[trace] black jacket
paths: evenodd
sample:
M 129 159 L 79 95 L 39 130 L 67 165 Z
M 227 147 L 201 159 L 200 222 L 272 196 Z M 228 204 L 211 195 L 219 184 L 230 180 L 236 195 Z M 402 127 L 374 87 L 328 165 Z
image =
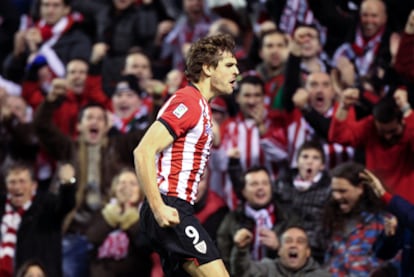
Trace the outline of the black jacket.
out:
M 58 195 L 47 193 L 36 195 L 31 206 L 24 214 L 17 233 L 17 238 L 16 249 L 14 260 L 14 272 L 17 272 L 18 268 L 29 259 L 34 259 L 38 260 L 45 266 L 48 276 L 58 277 L 62 275 L 62 271 L 61 267 L 62 261 L 61 250 L 61 228 L 64 217 L 74 206 L 75 202 L 75 187 L 71 185 L 60 187 Z M 5 212 L 6 195 L 0 195 L 0 220 L 3 216 Z

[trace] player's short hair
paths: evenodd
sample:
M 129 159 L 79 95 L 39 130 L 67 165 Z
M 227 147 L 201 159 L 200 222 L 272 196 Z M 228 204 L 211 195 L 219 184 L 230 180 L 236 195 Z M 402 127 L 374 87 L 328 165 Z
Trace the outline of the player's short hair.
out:
M 191 45 L 188 55 L 186 59 L 186 68 L 185 72 L 187 79 L 191 82 L 199 82 L 202 70 L 202 66 L 207 65 L 217 67 L 218 63 L 222 57 L 223 52 L 229 52 L 233 53 L 235 46 L 234 39 L 230 35 L 226 34 L 219 34 L 217 35 L 209 36 L 201 39 Z

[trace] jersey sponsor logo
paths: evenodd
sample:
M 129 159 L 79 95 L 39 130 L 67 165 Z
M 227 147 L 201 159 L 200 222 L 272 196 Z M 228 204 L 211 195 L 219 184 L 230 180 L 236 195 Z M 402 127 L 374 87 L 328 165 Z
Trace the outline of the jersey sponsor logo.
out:
M 188 107 L 186 106 L 182 103 L 180 103 L 175 109 L 173 112 L 173 113 L 177 118 L 181 118 L 188 110 Z

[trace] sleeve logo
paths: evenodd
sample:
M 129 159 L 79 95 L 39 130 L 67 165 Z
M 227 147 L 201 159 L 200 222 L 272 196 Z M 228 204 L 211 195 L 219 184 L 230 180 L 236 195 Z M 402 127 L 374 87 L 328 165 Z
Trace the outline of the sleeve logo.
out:
M 186 106 L 182 103 L 180 103 L 175 109 L 173 112 L 173 113 L 177 118 L 181 118 L 188 110 L 188 107 Z

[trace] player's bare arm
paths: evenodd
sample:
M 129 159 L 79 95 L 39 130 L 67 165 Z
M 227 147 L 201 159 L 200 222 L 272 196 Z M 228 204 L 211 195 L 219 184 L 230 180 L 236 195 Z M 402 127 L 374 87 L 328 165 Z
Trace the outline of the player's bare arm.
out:
M 155 121 L 148 130 L 137 147 L 135 148 L 133 153 L 134 155 L 135 167 L 139 182 L 142 186 L 144 192 L 150 207 L 158 224 L 162 227 L 170 227 L 179 223 L 180 221 L 178 213 L 176 209 L 169 206 L 165 205 L 161 197 L 156 180 L 156 176 L 155 159 L 156 155 L 173 143 L 173 138 L 165 126 L 158 121 Z

